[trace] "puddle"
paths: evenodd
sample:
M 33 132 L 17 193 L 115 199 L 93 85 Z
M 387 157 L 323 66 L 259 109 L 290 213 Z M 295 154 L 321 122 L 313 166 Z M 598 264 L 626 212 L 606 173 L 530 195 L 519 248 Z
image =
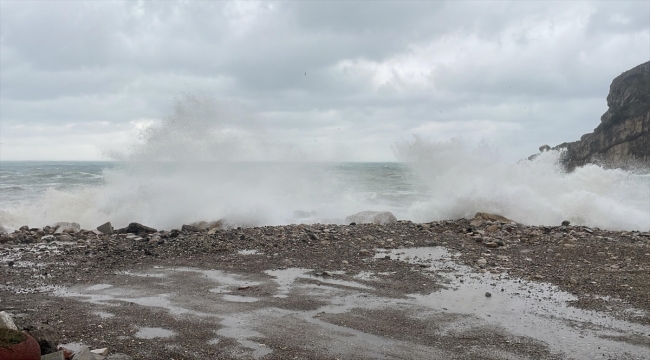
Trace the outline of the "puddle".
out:
M 107 312 L 103 311 L 94 311 L 93 313 L 103 319 L 106 319 L 115 317 L 116 316 L 112 313 Z
M 165 338 L 174 337 L 176 333 L 173 331 L 161 328 L 151 327 L 141 327 L 138 331 L 134 336 L 137 338 L 144 339 Z
M 650 333 L 650 327 L 615 319 L 602 313 L 570 307 L 566 303 L 577 298 L 571 294 L 560 290 L 556 286 L 546 283 L 530 282 L 518 279 L 512 279 L 506 274 L 475 273 L 470 267 L 457 264 L 452 260 L 453 254 L 440 247 L 382 250 L 374 257 L 381 258 L 388 256 L 392 259 L 417 264 L 430 265 L 423 272 L 435 273 L 449 281 L 447 288 L 427 295 L 414 294 L 409 296 L 418 304 L 434 310 L 477 316 L 489 323 L 495 324 L 513 333 L 537 339 L 545 342 L 557 352 L 588 354 L 595 357 L 601 355 L 604 349 L 614 350 L 620 344 L 602 339 L 602 336 L 620 336 L 622 331 L 643 336 Z M 591 333 L 577 332 L 575 328 L 576 323 L 590 326 Z
M 247 313 L 238 313 L 237 316 L 229 317 L 224 318 L 221 322 L 222 328 L 216 331 L 216 334 L 222 336 L 237 340 L 242 346 L 251 350 L 252 350 L 252 356 L 256 359 L 258 359 L 273 352 L 272 350 L 265 345 L 248 339 L 251 338 L 264 338 L 263 334 L 257 331 L 250 329 L 250 325 L 253 321 L 251 318 L 257 317 L 255 312 L 249 312 Z
M 122 284 L 117 277 L 112 285 L 106 284 L 55 290 L 54 295 L 75 298 L 102 306 L 122 306 L 129 303 L 164 309 L 173 315 L 202 316 L 203 326 L 213 325 L 217 336 L 235 339 L 247 355 L 258 359 L 273 352 L 263 342 L 265 337 L 284 336 L 291 338 L 297 346 L 314 347 L 340 358 L 349 358 L 361 353 L 373 358 L 394 358 L 409 354 L 410 358 L 452 358 L 437 348 L 367 333 L 351 328 L 332 324 L 320 319 L 321 314 L 345 314 L 354 309 L 383 311 L 387 309 L 405 311 L 411 316 L 425 320 L 442 313 L 460 314 L 459 320 L 451 323 L 442 332 L 457 334 L 480 327 L 490 327 L 517 336 L 525 336 L 542 342 L 562 357 L 585 359 L 597 358 L 604 354 L 631 354 L 640 358 L 650 358 L 650 348 L 615 339 L 650 334 L 650 327 L 613 319 L 601 313 L 579 310 L 565 304 L 574 297 L 549 284 L 530 282 L 509 278 L 506 274 L 474 273 L 472 268 L 455 263 L 453 254 L 440 247 L 410 249 L 380 250 L 373 262 L 388 256 L 393 260 L 429 265 L 421 271 L 447 279 L 446 288 L 426 295 L 414 294 L 399 298 L 382 297 L 372 294 L 373 287 L 363 284 L 315 274 L 312 269 L 294 268 L 264 271 L 266 275 L 244 275 L 215 270 L 204 270 L 192 268 L 158 268 L 146 273 L 137 284 Z M 310 298 L 326 304 L 314 310 L 295 310 L 269 306 L 269 301 L 291 303 L 295 297 L 286 300 L 269 298 L 285 298 L 296 295 Z M 256 297 L 240 296 L 230 292 L 238 287 L 256 285 L 277 291 Z M 136 338 L 161 338 L 173 336 L 175 331 L 157 328 L 141 328 Z M 378 285 L 392 274 L 367 271 L 356 275 L 356 279 L 376 281 Z M 166 276 L 166 285 L 161 287 L 156 278 Z M 220 338 L 215 338 L 206 344 L 217 344 Z
M 322 283 L 347 287 L 365 290 L 372 290 L 373 288 L 356 282 L 334 279 L 326 275 L 316 276 L 310 273 L 313 271 L 311 269 L 295 268 L 286 268 L 288 269 L 270 270 L 265 271 L 266 274 L 274 277 L 274 281 L 278 284 L 279 293 L 273 297 L 283 298 L 287 297 L 294 283 L 299 279 L 308 279 Z M 332 274 L 341 274 L 344 272 L 332 272 Z
M 223 299 L 227 301 L 234 302 L 255 302 L 259 301 L 259 298 L 242 296 L 230 295 L 223 295 L 222 298 Z
M 113 286 L 114 285 L 106 284 L 96 284 L 98 285 L 94 285 L 87 288 L 87 290 L 91 291 L 95 291 L 107 289 Z
M 238 254 L 243 255 L 263 255 L 263 253 L 259 252 L 258 251 L 253 249 L 254 250 L 242 250 L 238 251 Z

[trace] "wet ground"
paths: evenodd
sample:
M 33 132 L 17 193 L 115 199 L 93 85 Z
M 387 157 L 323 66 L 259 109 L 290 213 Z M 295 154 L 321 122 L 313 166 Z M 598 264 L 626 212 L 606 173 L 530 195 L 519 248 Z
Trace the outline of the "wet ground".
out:
M 353 266 L 338 259 L 326 268 L 312 257 L 298 254 L 284 259 L 285 266 L 269 265 L 274 253 L 246 247 L 223 255 L 178 259 L 163 257 L 94 272 L 76 262 L 78 281 L 55 281 L 43 275 L 29 287 L 21 287 L 20 277 L 4 280 L 0 307 L 13 312 L 18 323 L 45 319 L 63 331 L 63 342 L 82 343 L 128 354 L 137 359 L 650 359 L 650 326 L 646 324 L 647 310 L 608 296 L 600 296 L 602 301 L 616 303 L 617 312 L 574 306 L 579 297 L 550 282 L 523 279 L 505 271 L 491 272 L 462 261 L 464 254 L 448 246 L 399 247 L 390 249 L 378 247 Z M 39 268 L 39 258 L 32 262 L 14 261 L 13 271 Z M 629 316 L 618 316 L 622 310 Z

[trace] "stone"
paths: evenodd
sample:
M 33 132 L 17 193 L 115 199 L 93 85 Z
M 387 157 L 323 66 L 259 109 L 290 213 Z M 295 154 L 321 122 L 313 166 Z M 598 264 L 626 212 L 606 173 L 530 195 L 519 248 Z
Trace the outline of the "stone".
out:
M 578 167 L 591 163 L 601 164 L 609 167 L 626 168 L 645 167 L 650 165 L 650 90 L 650 60 L 629 70 L 624 72 L 612 81 L 607 99 L 608 110 L 602 115 L 600 124 L 590 133 L 583 135 L 579 141 L 560 144 L 552 149 L 564 151 L 561 161 L 565 168 L 570 171 Z
M 480 258 L 475 262 L 479 265 L 485 265 L 487 264 L 487 260 L 484 258 Z
M 208 222 L 204 221 L 196 222 L 189 225 L 194 226 L 195 226 L 202 230 L 222 229 L 224 226 L 225 221 L 221 218 L 220 220 Z
M 539 147 L 539 149 L 540 153 L 545 152 L 551 150 L 551 147 L 548 145 L 546 144 Z
M 489 248 L 497 248 L 499 245 L 495 242 L 487 242 L 483 244 L 485 245 L 485 246 Z
M 499 230 L 499 227 L 496 225 L 493 225 L 489 226 L 486 230 L 486 231 L 491 232 L 495 232 Z
M 486 292 L 485 295 L 485 297 L 490 297 L 493 295 L 489 292 Z
M 41 348 L 41 354 L 48 354 L 53 352 L 57 350 L 57 346 L 60 338 L 58 332 L 55 328 L 50 325 L 40 323 L 42 324 L 35 324 L 28 327 L 26 329 L 29 334 L 36 339 L 39 344 Z
M 21 231 L 29 231 L 29 227 L 26 225 L 22 226 L 18 229 Z
M 59 235 L 58 238 L 59 241 L 63 241 L 68 242 L 73 241 L 73 239 L 70 235 L 66 234 L 61 234 L 63 235 Z
M 481 212 L 477 212 L 474 217 L 474 218 L 470 220 L 470 225 L 473 227 L 477 227 L 483 225 L 487 221 L 516 224 L 516 222 L 503 216 L 499 215 Z
M 46 236 L 42 236 L 40 239 L 44 241 L 51 242 L 49 241 L 54 241 L 55 239 L 54 235 L 44 235 Z M 68 236 L 70 235 L 65 235 Z
M 104 234 L 111 234 L 114 232 L 114 228 L 112 226 L 110 222 L 106 222 L 106 223 L 101 225 L 96 228 L 97 230 Z
M 562 220 L 561 226 L 568 226 L 570 225 L 570 221 L 566 220 L 564 220 L 563 222 Z
M 393 214 L 389 212 L 368 211 L 364 211 L 353 215 L 346 217 L 345 222 L 349 224 L 353 223 L 358 224 L 371 223 L 384 225 L 387 224 L 392 224 L 397 222 L 397 218 Z
M 57 351 L 57 352 L 46 354 L 41 356 L 41 360 L 66 360 L 66 359 L 64 351 Z
M 97 349 L 91 350 L 91 353 L 103 356 L 107 356 L 108 354 L 108 348 L 99 348 L 101 349 Z
M 52 227 L 56 229 L 54 234 L 61 234 L 65 232 L 67 233 L 72 232 L 77 232 L 81 230 L 81 228 L 79 224 L 74 222 L 56 222 Z
M 202 229 L 197 226 L 191 225 L 187 225 L 183 224 L 181 228 L 182 231 L 191 232 L 200 232 L 201 230 Z
M 1 311 L 0 314 L 0 328 L 12 329 L 13 330 L 18 330 L 10 314 L 6 313 L 5 311 Z
M 81 346 L 74 354 L 71 359 L 72 360 L 95 360 L 95 359 L 94 355 L 90 352 L 90 349 L 86 346 Z
M 153 233 L 157 232 L 157 230 L 153 228 L 142 225 L 143 224 L 133 222 L 129 224 L 126 228 L 120 229 L 117 231 L 120 233 L 125 233 L 142 234 Z

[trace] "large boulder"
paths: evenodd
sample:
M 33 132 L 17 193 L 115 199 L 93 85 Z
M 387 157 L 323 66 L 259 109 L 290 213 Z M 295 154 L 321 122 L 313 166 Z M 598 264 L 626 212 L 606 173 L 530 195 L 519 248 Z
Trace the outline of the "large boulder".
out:
M 81 229 L 80 224 L 73 222 L 57 222 L 51 227 L 55 229 L 55 234 L 70 233 L 78 232 Z
M 579 141 L 564 143 L 552 148 L 558 150 L 565 150 L 562 159 L 563 165 L 569 170 L 590 163 L 595 163 L 610 167 L 627 167 L 650 166 L 650 61 L 623 73 L 612 81 L 607 99 L 608 110 L 601 116 L 601 122 L 592 133 L 583 135 Z
M 385 224 L 389 224 L 396 223 L 397 219 L 392 213 L 388 212 L 367 211 L 363 211 L 353 215 L 346 217 L 345 222 L 348 224 L 353 223 L 361 224 L 366 223 Z
M 488 221 L 492 222 L 511 223 L 516 224 L 516 222 L 512 220 L 500 215 L 481 212 L 477 212 L 474 217 L 470 221 L 470 225 L 476 227 L 482 225 Z
M 143 234 L 156 233 L 157 231 L 156 229 L 142 225 L 143 224 L 133 222 L 129 224 L 126 228 L 119 229 L 117 233 L 124 233 Z

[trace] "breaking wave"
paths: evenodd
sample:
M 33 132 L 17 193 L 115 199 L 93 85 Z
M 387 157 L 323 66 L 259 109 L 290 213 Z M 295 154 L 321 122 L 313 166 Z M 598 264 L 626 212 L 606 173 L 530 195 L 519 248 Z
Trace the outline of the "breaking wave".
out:
M 589 165 L 567 174 L 558 167 L 559 152 L 545 152 L 533 160 L 511 163 L 501 160 L 496 152 L 485 146 L 473 148 L 457 140 L 434 144 L 419 138 L 397 143 L 394 150 L 401 163 L 369 164 L 328 162 L 294 144 L 285 143 L 274 137 L 252 116 L 238 106 L 188 95 L 180 98 L 172 112 L 159 123 L 147 129 L 128 152 L 108 154 L 119 164 L 103 169 L 103 184 L 76 187 L 72 190 L 47 189 L 37 199 L 4 206 L 0 213 L 0 225 L 11 228 L 23 225 L 42 226 L 60 221 L 76 221 L 86 228 L 93 228 L 107 221 L 119 227 L 134 221 L 161 229 L 175 228 L 185 223 L 223 219 L 232 226 L 273 225 L 306 222 L 342 222 L 346 216 L 364 210 L 385 210 L 393 212 L 398 218 L 420 222 L 471 217 L 478 211 L 496 213 L 528 225 L 557 225 L 565 219 L 572 223 L 615 230 L 627 229 L 647 231 L 650 227 L 650 175 Z

